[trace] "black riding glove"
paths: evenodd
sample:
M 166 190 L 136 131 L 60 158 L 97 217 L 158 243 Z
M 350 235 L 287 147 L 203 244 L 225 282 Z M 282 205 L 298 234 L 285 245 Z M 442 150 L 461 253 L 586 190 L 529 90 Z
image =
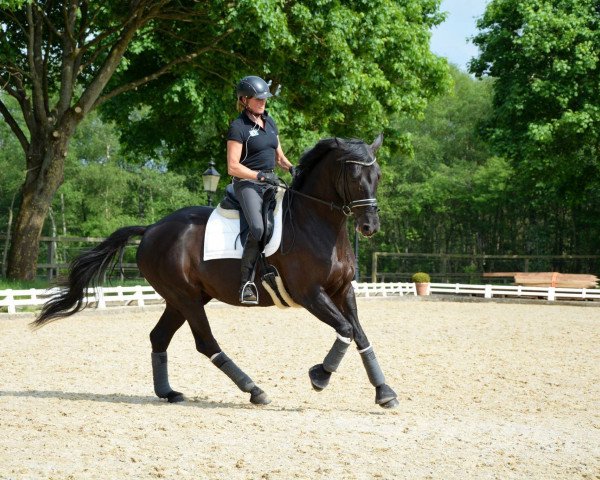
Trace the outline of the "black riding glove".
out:
M 257 175 L 257 179 L 261 182 L 276 186 L 279 186 L 279 178 L 275 174 L 271 172 L 267 172 L 259 171 Z
M 298 173 L 297 168 L 293 166 L 292 165 L 289 169 L 289 172 L 293 179 Z

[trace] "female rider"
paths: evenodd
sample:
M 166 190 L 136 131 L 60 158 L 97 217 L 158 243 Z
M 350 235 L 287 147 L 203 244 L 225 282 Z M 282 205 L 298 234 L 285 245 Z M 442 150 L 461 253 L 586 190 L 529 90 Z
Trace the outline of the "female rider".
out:
M 278 184 L 278 178 L 273 172 L 276 164 L 293 174 L 293 167 L 283 152 L 279 139 L 277 126 L 265 109 L 267 98 L 271 97 L 268 84 L 259 76 L 246 76 L 238 83 L 236 91 L 239 116 L 231 123 L 227 137 L 227 154 L 228 174 L 233 176 L 234 191 L 249 225 L 249 231 L 242 255 L 241 268 L 240 303 L 245 304 L 258 304 L 258 297 L 256 287 L 252 281 L 252 273 L 260 251 L 259 245 L 265 230 L 262 214 L 263 196 L 267 190 Z

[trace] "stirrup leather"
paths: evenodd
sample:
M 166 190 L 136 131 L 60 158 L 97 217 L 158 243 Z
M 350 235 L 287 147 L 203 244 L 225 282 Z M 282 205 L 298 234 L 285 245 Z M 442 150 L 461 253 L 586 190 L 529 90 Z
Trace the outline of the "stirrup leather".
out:
M 253 281 L 247 281 L 240 290 L 240 303 L 243 304 L 257 305 L 259 303 L 258 298 L 258 293 L 256 285 Z

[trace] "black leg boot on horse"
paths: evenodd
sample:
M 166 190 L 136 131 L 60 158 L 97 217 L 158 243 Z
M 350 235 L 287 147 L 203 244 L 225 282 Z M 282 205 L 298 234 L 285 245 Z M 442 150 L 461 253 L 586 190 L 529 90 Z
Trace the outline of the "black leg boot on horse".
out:
M 241 282 L 239 295 L 240 303 L 245 304 L 254 305 L 258 305 L 258 292 L 254 280 L 255 269 L 259 253 L 260 253 L 260 243 L 253 238 L 251 234 L 247 238 L 244 248 L 241 261 Z

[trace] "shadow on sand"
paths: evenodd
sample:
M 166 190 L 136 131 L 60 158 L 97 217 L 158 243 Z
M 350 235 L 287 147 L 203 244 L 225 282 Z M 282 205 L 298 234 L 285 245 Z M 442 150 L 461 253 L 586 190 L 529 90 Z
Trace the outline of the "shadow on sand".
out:
M 195 397 L 186 397 L 186 401 L 170 404 L 166 401 L 155 396 L 150 396 L 128 395 L 118 393 L 110 394 L 100 394 L 84 392 L 74 392 L 47 390 L 9 391 L 5 390 L 0 390 L 0 397 L 6 397 L 42 399 L 53 399 L 69 401 L 87 401 L 105 403 L 142 405 L 158 405 L 165 404 L 186 407 L 192 407 L 206 409 L 255 409 L 257 408 L 276 411 L 305 411 L 301 408 L 288 408 L 281 406 L 275 406 L 269 405 L 257 406 L 250 403 L 243 403 L 221 402 Z

